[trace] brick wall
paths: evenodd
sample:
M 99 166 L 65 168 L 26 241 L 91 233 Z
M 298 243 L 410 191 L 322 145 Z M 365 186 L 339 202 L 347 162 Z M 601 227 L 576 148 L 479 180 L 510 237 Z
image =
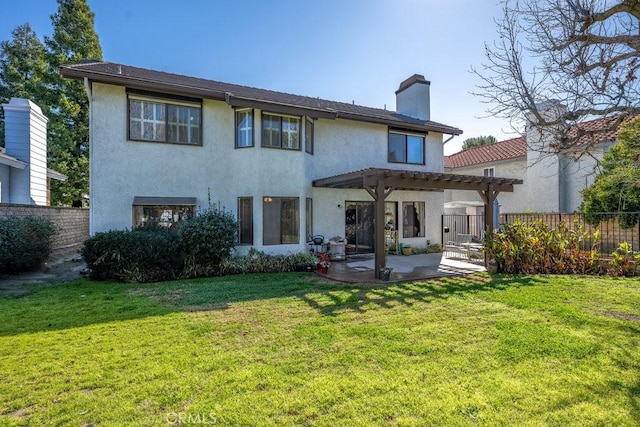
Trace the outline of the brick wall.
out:
M 53 255 L 64 253 L 72 253 L 79 249 L 84 241 L 89 238 L 89 209 L 58 207 L 28 205 L 12 204 L 4 204 L 0 203 L 0 218 L 11 216 L 38 216 L 47 218 L 53 223 L 57 232 L 53 237 Z

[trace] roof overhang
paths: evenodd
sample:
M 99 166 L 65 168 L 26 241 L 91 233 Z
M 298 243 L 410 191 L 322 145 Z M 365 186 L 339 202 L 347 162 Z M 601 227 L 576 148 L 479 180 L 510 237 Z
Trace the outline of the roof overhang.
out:
M 342 119 L 381 124 L 404 129 L 425 132 L 434 132 L 453 135 L 461 135 L 463 131 L 454 127 L 430 121 L 423 121 L 395 113 L 384 115 L 377 113 L 371 115 L 354 111 L 343 111 L 321 106 L 315 109 L 312 105 L 293 104 L 272 100 L 267 97 L 257 98 L 241 96 L 231 90 L 221 90 L 205 87 L 205 79 L 193 78 L 186 80 L 147 78 L 92 68 L 87 63 L 87 67 L 86 66 L 63 65 L 59 68 L 63 77 L 81 80 L 85 78 L 92 82 L 111 84 L 142 90 L 159 92 L 169 94 L 217 100 L 227 102 L 230 106 L 240 108 L 257 108 L 276 113 L 296 115 L 305 115 L 313 118 Z M 170 73 L 163 73 L 170 78 Z
M 28 164 L 25 162 L 19 160 L 11 156 L 9 156 L 3 153 L 0 153 L 0 164 L 3 164 L 14 168 L 21 169 L 25 169 Z
M 65 181 L 69 178 L 67 176 L 59 172 L 52 169 L 47 169 L 47 177 L 53 179 L 55 179 L 61 181 Z
M 523 180 L 519 179 L 465 175 L 407 170 L 399 170 L 375 168 L 370 168 L 314 180 L 313 187 L 361 189 L 374 187 L 379 180 L 383 180 L 386 186 L 398 190 L 421 191 L 436 191 L 448 189 L 505 192 L 513 192 L 514 185 L 522 184 Z

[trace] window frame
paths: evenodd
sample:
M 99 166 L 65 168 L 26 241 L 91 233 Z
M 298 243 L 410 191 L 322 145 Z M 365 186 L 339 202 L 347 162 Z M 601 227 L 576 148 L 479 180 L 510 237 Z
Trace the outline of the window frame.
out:
M 403 223 L 402 234 L 403 238 L 421 238 L 426 236 L 425 217 L 426 219 L 426 203 L 423 201 L 402 201 L 402 225 Z M 409 206 L 413 207 L 416 211 L 416 217 L 412 220 L 417 220 L 419 229 L 418 233 L 408 233 L 409 227 L 415 227 L 415 222 L 409 223 L 407 212 Z M 416 209 L 416 204 L 419 207 Z
M 387 161 L 390 163 L 402 164 L 421 165 L 426 165 L 426 134 L 409 132 L 401 130 L 395 129 L 389 129 L 388 134 Z M 404 137 L 404 160 L 391 160 L 391 135 L 399 135 Z M 421 139 L 421 160 L 418 162 L 408 162 L 409 152 L 409 137 L 416 137 Z
M 261 147 L 266 148 L 279 149 L 291 151 L 302 151 L 302 116 L 297 116 L 273 113 L 269 112 L 261 112 Z M 277 118 L 279 123 L 278 132 L 279 145 L 266 145 L 264 136 L 267 129 L 271 132 L 274 132 L 273 127 L 266 128 L 265 123 L 266 117 Z M 290 148 L 284 144 L 284 133 L 291 133 L 290 131 L 286 131 L 284 126 L 285 120 L 282 119 L 287 119 L 287 123 L 291 123 L 290 120 L 294 120 L 297 121 L 297 147 Z M 268 120 L 273 121 L 273 118 Z
M 305 231 L 308 240 L 313 236 L 313 199 L 308 197 L 307 197 L 305 201 Z
M 283 245 L 296 244 L 300 244 L 300 197 L 294 197 L 263 196 L 262 210 L 263 224 L 262 242 L 263 246 Z M 293 235 L 296 240 L 297 241 L 285 242 L 283 238 L 283 228 L 286 232 L 286 228 L 283 219 L 283 201 L 290 202 L 295 202 L 295 214 L 292 219 L 296 234 Z M 269 218 L 266 212 L 266 207 L 268 203 L 272 203 L 277 201 L 279 205 L 279 209 L 277 221 L 272 218 Z M 268 233 L 267 229 L 277 223 L 277 230 L 279 237 L 277 242 L 267 242 L 267 237 L 271 234 L 276 234 L 274 233 Z
M 203 104 L 202 99 L 192 98 L 134 90 L 127 90 L 126 102 L 127 120 L 127 141 L 150 143 L 179 145 L 184 146 L 203 146 Z M 164 106 L 164 116 L 162 120 L 164 126 L 163 139 L 151 139 L 137 138 L 132 136 L 132 124 L 131 101 L 137 101 L 145 103 L 153 103 Z M 198 143 L 174 141 L 169 141 L 170 130 L 169 111 L 169 106 L 198 109 L 198 121 L 199 136 Z M 145 133 L 141 128 L 141 136 Z M 141 119 L 143 124 L 145 119 Z
M 495 177 L 495 169 L 494 167 L 490 167 L 488 168 L 484 168 L 483 171 L 483 176 L 486 177 Z
M 255 147 L 255 113 L 254 109 L 236 109 L 234 113 L 234 120 L 235 148 L 250 148 Z M 250 137 L 250 145 L 239 145 L 240 137 L 239 139 L 240 134 L 238 114 L 248 113 L 251 118 Z
M 304 138 L 305 148 L 305 152 L 311 155 L 315 154 L 314 153 L 314 144 L 315 140 L 314 135 L 314 123 L 312 119 L 307 116 L 305 120 Z M 310 133 L 308 132 L 310 128 Z
M 254 240 L 253 201 L 253 197 L 248 196 L 246 197 L 238 197 L 237 200 L 238 208 L 237 206 L 238 234 L 238 245 L 254 245 Z M 246 218 L 241 214 L 245 211 L 242 208 L 242 202 L 249 202 L 249 206 L 250 218 Z M 248 223 L 249 224 L 248 228 L 249 234 L 247 241 L 243 241 L 243 226 Z

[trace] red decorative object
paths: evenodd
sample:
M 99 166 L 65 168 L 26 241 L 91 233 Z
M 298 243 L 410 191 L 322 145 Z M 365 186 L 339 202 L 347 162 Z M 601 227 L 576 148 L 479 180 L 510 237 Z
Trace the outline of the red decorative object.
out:
M 328 254 L 324 252 L 319 252 L 321 253 L 317 253 L 318 258 L 317 269 L 318 273 L 323 274 L 327 274 L 330 263 Z

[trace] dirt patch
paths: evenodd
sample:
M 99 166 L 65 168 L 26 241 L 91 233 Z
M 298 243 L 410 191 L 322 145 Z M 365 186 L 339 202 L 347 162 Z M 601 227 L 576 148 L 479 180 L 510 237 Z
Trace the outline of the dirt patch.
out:
M 622 320 L 624 320 L 636 322 L 640 322 L 640 315 L 633 314 L 624 312 L 612 311 L 606 311 L 608 312 L 603 312 L 602 315 Z
M 29 292 L 33 290 L 35 285 L 40 285 L 57 282 L 75 280 L 83 277 L 83 273 L 87 268 L 81 257 L 75 254 L 71 254 L 61 258 L 51 260 L 38 269 L 33 271 L 10 275 L 4 274 L 0 274 L 0 296 L 15 295 L 21 295 Z
M 35 409 L 35 405 L 32 405 L 27 407 L 19 409 L 10 414 L 11 417 L 18 418 L 28 415 Z

